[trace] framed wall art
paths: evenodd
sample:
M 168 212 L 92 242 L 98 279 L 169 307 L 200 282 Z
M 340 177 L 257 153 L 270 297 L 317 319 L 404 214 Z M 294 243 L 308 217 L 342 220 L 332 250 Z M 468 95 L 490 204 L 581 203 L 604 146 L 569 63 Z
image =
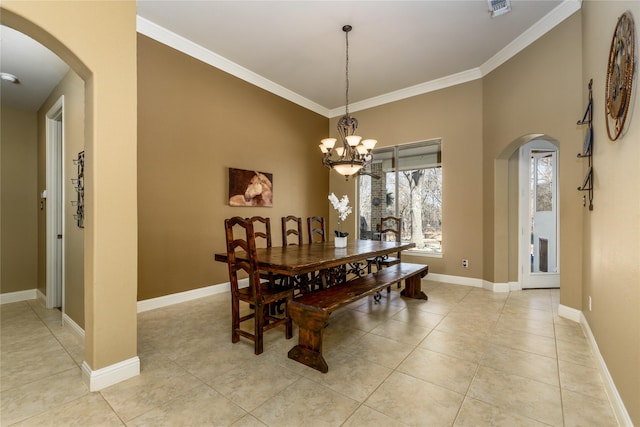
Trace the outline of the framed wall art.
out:
M 265 172 L 229 168 L 229 206 L 247 206 L 272 207 L 273 203 L 273 174 Z

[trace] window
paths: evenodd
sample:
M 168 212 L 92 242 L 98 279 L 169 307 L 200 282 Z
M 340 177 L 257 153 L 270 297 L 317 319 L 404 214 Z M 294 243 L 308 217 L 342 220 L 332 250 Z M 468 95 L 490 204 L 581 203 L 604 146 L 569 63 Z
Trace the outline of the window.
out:
M 374 162 L 358 179 L 358 202 L 360 219 L 359 236 L 362 240 L 380 239 L 380 221 L 382 217 L 389 216 L 401 217 L 402 223 L 402 241 L 412 242 L 416 244 L 415 250 L 424 253 L 442 254 L 442 185 L 441 140 L 434 140 L 377 149 L 373 151 Z

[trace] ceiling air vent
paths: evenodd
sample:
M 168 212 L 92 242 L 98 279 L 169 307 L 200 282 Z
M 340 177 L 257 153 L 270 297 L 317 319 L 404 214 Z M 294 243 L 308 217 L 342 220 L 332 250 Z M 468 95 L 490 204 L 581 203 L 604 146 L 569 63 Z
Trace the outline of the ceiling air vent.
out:
M 492 18 L 508 13 L 511 9 L 510 0 L 488 0 L 489 10 Z

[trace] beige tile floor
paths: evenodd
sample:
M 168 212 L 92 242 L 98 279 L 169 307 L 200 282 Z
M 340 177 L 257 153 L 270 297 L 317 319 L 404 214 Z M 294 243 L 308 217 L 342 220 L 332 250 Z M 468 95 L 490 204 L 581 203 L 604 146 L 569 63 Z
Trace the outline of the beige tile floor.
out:
M 67 327 L 60 327 L 60 312 L 46 309 L 37 301 L 1 305 L 1 425 L 154 426 L 457 426 L 618 426 L 581 326 L 557 316 L 558 290 L 536 290 L 502 293 L 423 280 L 423 287 L 429 296 L 429 301 L 404 300 L 395 289 L 377 305 L 372 298 L 363 299 L 335 313 L 325 335 L 325 352 L 330 372 L 322 374 L 287 358 L 286 353 L 298 339 L 286 340 L 280 327 L 265 334 L 265 353 L 254 357 L 250 341 L 231 344 L 229 295 L 223 294 L 138 314 L 140 375 L 99 392 L 89 393 L 81 378 L 82 346 Z

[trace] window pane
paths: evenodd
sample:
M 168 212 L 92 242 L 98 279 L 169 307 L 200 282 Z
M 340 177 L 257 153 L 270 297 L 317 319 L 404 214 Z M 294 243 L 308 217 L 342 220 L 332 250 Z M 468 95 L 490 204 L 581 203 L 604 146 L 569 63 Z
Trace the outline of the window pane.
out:
M 359 189 L 360 225 L 359 230 L 360 239 L 367 240 L 373 239 L 380 240 L 380 222 L 382 217 L 395 214 L 394 200 L 395 188 L 394 156 L 395 148 L 386 148 L 374 151 L 374 161 L 371 166 L 367 168 L 366 173 L 369 175 L 361 175 L 359 178 Z
M 439 140 L 419 143 L 399 146 L 395 149 L 374 150 L 374 162 L 370 170 L 373 176 L 364 176 L 360 178 L 361 238 L 368 239 L 379 239 L 380 218 L 384 216 L 396 216 L 402 218 L 402 240 L 416 243 L 416 249 L 440 254 L 442 245 L 442 186 L 441 145 Z M 363 228 L 363 217 L 367 221 L 368 229 Z
M 552 189 L 553 181 L 552 177 L 553 165 L 551 154 L 548 155 L 537 160 L 536 177 L 537 181 L 536 186 L 536 208 L 537 212 L 552 211 Z

